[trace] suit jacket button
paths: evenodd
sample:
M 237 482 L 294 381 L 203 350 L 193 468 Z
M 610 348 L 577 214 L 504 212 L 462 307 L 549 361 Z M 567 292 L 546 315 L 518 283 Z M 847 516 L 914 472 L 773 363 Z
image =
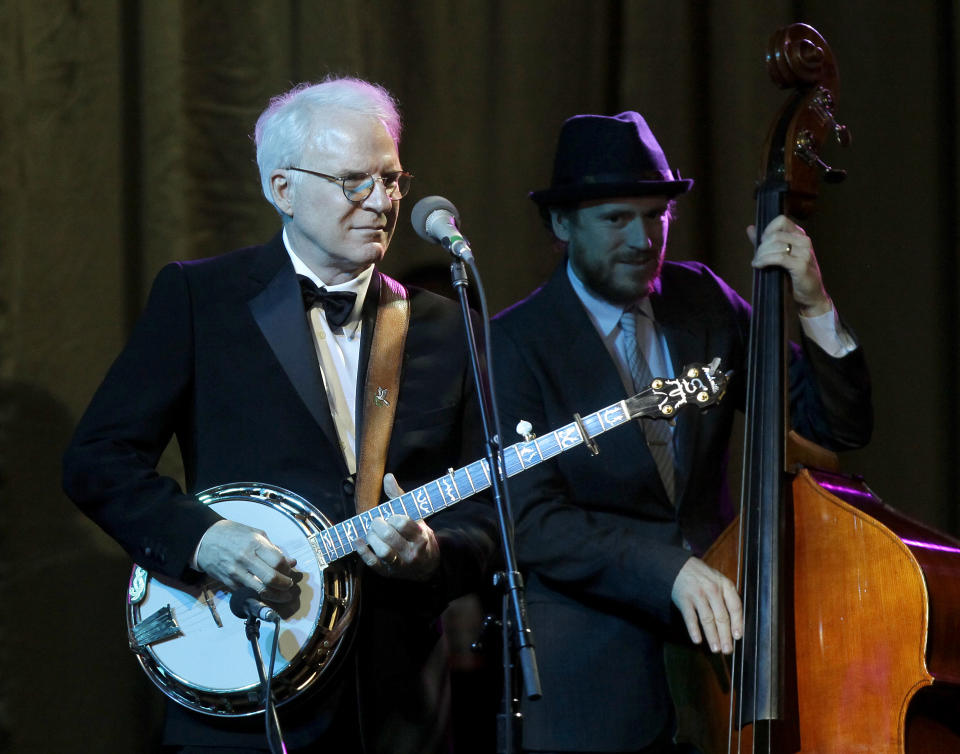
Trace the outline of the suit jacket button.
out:
M 352 478 L 348 478 L 344 479 L 342 483 L 342 490 L 345 495 L 349 496 L 353 496 L 355 492 L 355 484 Z

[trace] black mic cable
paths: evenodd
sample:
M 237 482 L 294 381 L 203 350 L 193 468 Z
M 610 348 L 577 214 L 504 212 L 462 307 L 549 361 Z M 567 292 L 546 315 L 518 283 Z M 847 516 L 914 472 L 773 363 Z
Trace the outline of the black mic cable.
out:
M 251 643 L 257 670 L 263 690 L 263 700 L 267 743 L 272 754 L 287 754 L 272 692 L 272 683 L 278 647 L 280 625 L 280 617 L 274 610 L 257 599 L 257 593 L 249 588 L 239 588 L 232 593 L 230 601 L 230 609 L 237 617 L 245 620 L 246 634 Z M 265 674 L 259 643 L 259 625 L 261 619 L 273 623 L 273 637 L 270 658 L 269 671 Z

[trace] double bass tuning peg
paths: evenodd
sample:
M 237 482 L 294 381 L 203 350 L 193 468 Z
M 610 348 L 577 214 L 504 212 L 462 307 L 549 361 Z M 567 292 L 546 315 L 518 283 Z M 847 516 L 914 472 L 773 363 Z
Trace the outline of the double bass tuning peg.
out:
M 852 136 L 846 126 L 838 122 L 834 114 L 834 98 L 830 91 L 822 87 L 818 87 L 809 103 L 809 107 L 818 116 L 822 123 L 829 124 L 833 129 L 834 135 L 839 145 L 845 148 L 850 146 L 852 142 Z
M 823 175 L 825 183 L 836 184 L 843 182 L 847 176 L 847 171 L 842 169 L 834 169 L 820 161 L 820 165 L 825 170 Z
M 839 145 L 845 148 L 850 146 L 852 142 L 852 137 L 847 126 L 834 121 L 833 125 L 835 137 Z
M 834 114 L 834 99 L 830 90 L 820 86 L 813 93 L 809 101 L 809 109 L 816 117 L 822 125 L 832 129 L 834 137 L 841 147 L 849 147 L 852 142 L 852 136 L 847 126 L 838 122 Z M 804 129 L 797 132 L 794 151 L 797 156 L 809 165 L 818 167 L 823 173 L 823 180 L 828 183 L 840 183 L 846 178 L 846 171 L 834 168 L 822 160 L 817 149 L 817 139 L 811 131 Z
M 795 154 L 803 161 L 809 165 L 819 167 L 823 172 L 823 178 L 825 182 L 834 184 L 842 182 L 847 177 L 847 172 L 842 169 L 837 169 L 824 162 L 817 151 L 813 133 L 803 129 L 797 136 L 794 148 Z M 845 138 L 848 145 L 850 141 L 849 133 L 846 127 L 838 124 L 834 124 L 835 133 L 839 141 Z

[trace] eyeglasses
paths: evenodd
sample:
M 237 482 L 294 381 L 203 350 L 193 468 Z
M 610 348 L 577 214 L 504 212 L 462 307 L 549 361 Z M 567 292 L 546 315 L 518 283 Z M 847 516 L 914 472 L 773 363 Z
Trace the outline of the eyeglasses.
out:
M 380 182 L 389 198 L 393 201 L 399 200 L 408 193 L 413 175 L 405 171 L 398 171 L 378 176 L 367 174 L 353 174 L 343 177 L 334 176 L 298 167 L 291 167 L 287 169 L 313 175 L 340 184 L 345 197 L 352 203 L 361 204 L 373 193 L 376 182 Z

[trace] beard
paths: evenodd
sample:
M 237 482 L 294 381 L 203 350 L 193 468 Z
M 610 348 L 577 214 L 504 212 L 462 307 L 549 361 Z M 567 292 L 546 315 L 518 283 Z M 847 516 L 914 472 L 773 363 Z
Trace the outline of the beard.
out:
M 574 270 L 586 287 L 602 298 L 613 304 L 628 304 L 644 298 L 652 291 L 655 281 L 659 277 L 663 261 L 663 252 L 643 255 L 626 255 L 590 260 L 568 249 Z

